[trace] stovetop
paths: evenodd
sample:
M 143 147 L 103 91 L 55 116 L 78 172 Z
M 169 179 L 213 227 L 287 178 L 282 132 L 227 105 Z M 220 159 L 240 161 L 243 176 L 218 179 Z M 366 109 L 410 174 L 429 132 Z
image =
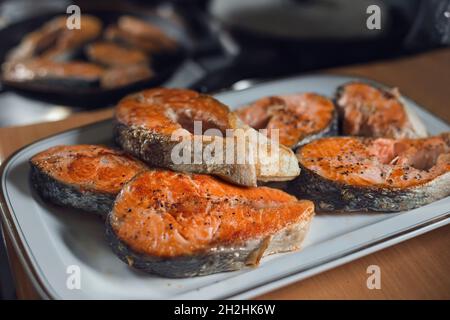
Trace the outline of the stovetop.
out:
M 93 7 L 91 2 L 77 1 L 82 10 L 108 10 L 112 8 L 125 12 L 136 12 L 143 14 L 159 15 L 181 25 L 188 30 L 196 47 L 196 58 L 184 61 L 173 75 L 161 85 L 169 87 L 190 87 L 203 78 L 208 70 L 220 66 L 224 61 L 228 61 L 228 54 L 220 42 L 219 37 L 213 36 L 209 26 L 198 11 L 192 12 L 192 7 L 185 10 L 170 3 L 162 3 L 150 6 L 144 3 L 124 2 L 117 1 L 116 5 L 108 1 L 108 6 L 104 7 L 100 4 Z M 63 119 L 74 113 L 90 110 L 99 108 L 95 106 L 79 106 L 59 105 L 49 102 L 44 98 L 40 100 L 35 96 L 25 96 L 11 90 L 2 88 L 0 83 L 0 127 L 22 125 Z M 33 1 L 15 0 L 0 2 L 0 29 L 28 17 L 35 16 L 49 12 L 60 12 L 64 15 L 67 7 L 72 1 L 47 0 L 39 2 L 36 6 Z

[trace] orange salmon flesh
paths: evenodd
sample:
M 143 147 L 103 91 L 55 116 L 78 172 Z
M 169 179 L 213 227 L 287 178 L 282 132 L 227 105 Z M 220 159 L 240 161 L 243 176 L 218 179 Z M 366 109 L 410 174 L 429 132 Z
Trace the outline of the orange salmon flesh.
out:
M 337 104 L 342 122 L 342 131 L 344 135 L 350 135 L 372 137 L 379 137 L 399 139 L 402 138 L 418 138 L 427 136 L 426 129 L 418 118 L 404 105 L 400 99 L 400 95 L 397 89 L 387 91 L 379 89 L 364 83 L 355 82 L 344 85 L 338 91 Z
M 256 129 L 267 129 L 269 138 L 273 135 L 273 129 L 279 130 L 279 142 L 284 145 L 292 148 L 296 146 L 298 142 L 302 140 L 309 135 L 317 133 L 325 129 L 331 122 L 334 115 L 334 106 L 332 101 L 322 96 L 312 93 L 305 93 L 291 95 L 267 97 L 258 100 L 238 110 L 237 113 L 243 122 Z
M 397 188 L 407 188 L 423 184 L 445 173 L 450 171 L 450 133 L 446 133 L 439 136 L 419 139 L 402 139 L 398 140 L 379 138 L 365 138 L 347 137 L 325 138 L 315 141 L 303 147 L 297 151 L 297 157 L 303 166 L 330 180 L 358 186 L 377 186 Z
M 106 147 L 93 145 L 76 145 L 72 146 L 55 146 L 36 155 L 30 161 L 42 171 L 65 184 L 72 185 L 77 185 L 86 190 L 116 194 L 120 191 L 124 184 L 134 177 L 138 173 L 146 169 L 145 165 L 120 151 L 114 150 Z
M 199 252 L 222 245 L 244 243 L 248 240 L 264 238 L 288 226 L 314 215 L 314 204 L 306 200 L 302 201 L 282 191 L 265 187 L 249 188 L 236 186 L 207 175 L 189 174 L 178 173 L 166 170 L 151 170 L 138 176 L 125 186 L 117 198 L 110 219 L 111 225 L 118 238 L 137 252 L 160 257 L 171 257 Z
M 211 128 L 217 128 L 223 131 L 230 127 L 228 120 L 229 108 L 210 96 L 200 94 L 194 91 L 179 89 L 167 89 L 159 88 L 146 90 L 141 92 L 137 95 L 131 95 L 123 99 L 116 108 L 116 117 L 119 122 L 128 125 L 141 126 L 152 132 L 171 135 L 175 130 L 184 128 L 191 132 L 193 131 L 194 120 L 202 121 L 204 130 Z

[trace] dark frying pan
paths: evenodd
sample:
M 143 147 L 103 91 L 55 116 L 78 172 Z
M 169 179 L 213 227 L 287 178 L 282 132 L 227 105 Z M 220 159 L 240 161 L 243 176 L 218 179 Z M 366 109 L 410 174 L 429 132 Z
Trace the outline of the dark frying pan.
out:
M 131 15 L 150 22 L 156 25 L 178 42 L 178 49 L 169 53 L 160 54 L 152 57 L 152 67 L 155 72 L 155 76 L 150 79 L 133 83 L 129 85 L 112 89 L 71 87 L 73 88 L 53 87 L 48 85 L 25 83 L 15 83 L 2 81 L 3 86 L 2 91 L 8 90 L 12 90 L 24 95 L 37 99 L 53 103 L 82 107 L 98 107 L 107 105 L 115 102 L 128 93 L 146 88 L 160 85 L 172 75 L 186 58 L 189 57 L 194 49 L 194 44 L 192 39 L 186 30 L 180 26 L 168 20 L 155 15 L 145 15 L 137 13 L 118 11 L 95 11 L 83 12 L 83 14 L 90 14 L 95 16 L 101 20 L 104 26 L 115 23 L 120 16 L 125 15 Z M 53 12 L 30 18 L 13 24 L 1 30 L 0 31 L 1 46 L 0 47 L 0 62 L 2 65 L 5 60 L 6 54 L 22 40 L 23 36 L 32 31 L 37 29 L 52 18 L 58 15 L 66 14 L 62 12 Z

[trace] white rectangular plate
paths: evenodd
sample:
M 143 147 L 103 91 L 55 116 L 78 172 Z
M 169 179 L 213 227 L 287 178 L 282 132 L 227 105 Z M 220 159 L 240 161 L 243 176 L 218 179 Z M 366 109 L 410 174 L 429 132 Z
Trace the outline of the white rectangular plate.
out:
M 194 299 L 249 298 L 313 275 L 449 223 L 450 197 L 408 212 L 385 214 L 381 213 L 343 214 L 316 214 L 302 251 L 275 255 L 264 259 L 259 267 L 201 277 L 181 279 L 168 279 L 143 273 L 132 269 L 115 257 L 104 239 L 104 228 L 101 220 L 88 214 L 43 203 L 30 186 L 28 178 L 29 170 L 28 159 L 38 152 L 59 144 L 88 144 L 111 143 L 112 121 L 108 120 L 65 132 L 34 143 L 17 152 L 3 166 L 3 173 L 1 177 L 3 222 L 36 288 L 44 298 L 73 299 Z M 312 91 L 332 97 L 338 86 L 355 78 L 324 75 L 313 75 L 268 82 L 244 90 L 217 94 L 217 99 L 234 108 L 266 95 Z M 432 134 L 450 130 L 449 126 L 421 108 L 411 100 L 406 99 L 407 103 L 419 114 Z M 78 266 L 81 273 L 81 288 L 71 290 L 67 288 L 68 266 Z

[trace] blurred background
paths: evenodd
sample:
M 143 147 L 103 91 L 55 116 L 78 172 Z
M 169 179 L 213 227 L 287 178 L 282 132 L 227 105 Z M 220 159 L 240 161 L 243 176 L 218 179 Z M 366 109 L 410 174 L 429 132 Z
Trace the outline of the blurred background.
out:
M 446 45 L 450 43 L 450 1 L 446 0 L 288 0 L 184 0 L 164 1 L 112 0 L 82 1 L 46 0 L 37 1 L 23 0 L 0 1 L 0 37 L 2 62 L 7 53 L 24 35 L 29 20 L 50 13 L 63 15 L 70 4 L 77 4 L 83 13 L 113 11 L 142 16 L 156 15 L 168 20 L 180 30 L 183 38 L 188 38 L 189 48 L 181 60 L 172 63 L 173 69 L 167 78 L 152 84 L 193 88 L 207 92 L 231 89 L 241 89 L 260 81 L 328 68 L 408 55 Z M 51 92 L 32 93 L 22 90 L 11 90 L 2 86 L 0 96 L 0 127 L 58 120 L 76 112 L 88 109 L 106 107 L 114 103 L 121 95 L 111 101 L 100 101 L 82 96 L 56 98 Z M 381 11 L 381 29 L 369 30 L 365 24 L 370 15 L 366 11 L 369 5 L 377 5 Z
M 450 45 L 450 0 L 254 0 L 250 1 L 234 0 L 175 0 L 171 1 L 127 0 L 68 1 L 62 0 L 12 0 L 0 2 L 0 60 L 4 64 L 8 52 L 20 42 L 26 34 L 34 30 L 53 15 L 65 15 L 67 7 L 72 4 L 78 5 L 83 13 L 103 16 L 137 15 L 141 20 L 155 16 L 171 25 L 166 31 L 177 40 L 182 50 L 170 59 L 160 59 L 157 76 L 150 82 L 140 84 L 144 86 L 159 86 L 186 87 L 211 93 L 223 90 L 240 90 L 262 81 L 322 70 L 327 68 L 401 57 Z M 110 107 L 123 95 L 138 88 L 133 86 L 114 91 L 79 94 L 70 90 L 56 92 L 49 88 L 37 91 L 8 85 L 2 80 L 0 87 L 0 127 L 24 125 L 40 122 L 60 120 L 77 112 Z M 3 298 L 14 298 L 14 291 L 4 248 L 0 249 L 0 290 Z M 371 4 L 380 7 L 381 28 L 370 30 L 366 23 L 370 15 L 366 10 Z

